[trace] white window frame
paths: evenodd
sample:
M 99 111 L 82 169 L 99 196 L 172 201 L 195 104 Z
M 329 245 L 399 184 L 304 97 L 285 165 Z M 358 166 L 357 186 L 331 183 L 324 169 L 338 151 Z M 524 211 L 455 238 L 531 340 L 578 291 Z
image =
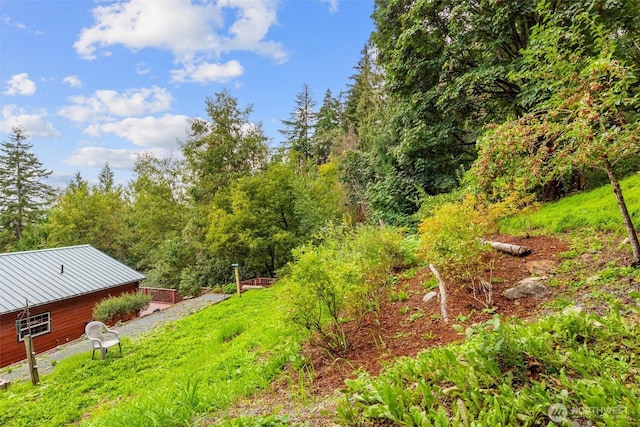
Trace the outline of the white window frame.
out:
M 23 342 L 25 337 L 29 331 L 32 337 L 34 337 L 46 334 L 51 332 L 51 312 L 46 312 L 31 316 L 28 318 L 16 320 L 16 330 L 18 342 Z

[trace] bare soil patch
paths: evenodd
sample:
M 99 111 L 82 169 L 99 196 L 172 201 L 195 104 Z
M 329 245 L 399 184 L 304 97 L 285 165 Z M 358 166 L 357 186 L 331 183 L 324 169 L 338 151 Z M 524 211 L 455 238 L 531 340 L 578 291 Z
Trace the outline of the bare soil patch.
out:
M 533 249 L 533 254 L 520 258 L 494 251 L 486 254 L 487 277 L 492 276 L 493 304 L 491 311 L 483 304 L 484 298 L 476 293 L 476 299 L 469 283 L 451 282 L 444 278 L 447 285 L 447 309 L 450 323 L 446 323 L 441 319 L 439 303 L 435 299 L 425 303 L 422 298 L 429 290 L 423 285 L 433 276 L 428 268 L 420 270 L 414 277 L 398 282 L 392 291 L 403 290 L 408 296 L 407 300 L 393 302 L 387 297 L 383 297 L 378 320 L 372 314 L 362 323 L 351 322 L 345 325 L 349 347 L 344 353 L 331 355 L 320 347 L 308 345 L 304 350 L 306 357 L 311 361 L 315 375 L 313 389 L 319 395 L 327 394 L 342 386 L 345 379 L 353 377 L 355 372 L 365 370 L 375 375 L 388 363 L 400 356 L 414 356 L 425 349 L 447 344 L 464 338 L 452 328 L 453 323 L 466 326 L 488 320 L 495 314 L 524 319 L 536 316 L 542 303 L 553 297 L 539 298 L 528 298 L 512 301 L 502 295 L 503 291 L 514 286 L 521 280 L 532 275 L 527 270 L 526 264 L 532 261 L 549 260 L 561 263 L 558 254 L 569 250 L 569 244 L 553 236 L 532 236 L 526 238 L 504 235 L 492 238 L 498 241 L 526 246 Z

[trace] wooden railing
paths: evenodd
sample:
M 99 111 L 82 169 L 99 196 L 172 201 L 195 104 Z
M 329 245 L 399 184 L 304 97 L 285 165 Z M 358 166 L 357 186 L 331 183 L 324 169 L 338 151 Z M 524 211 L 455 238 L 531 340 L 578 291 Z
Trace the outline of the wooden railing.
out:
M 162 303 L 175 304 L 183 300 L 182 294 L 181 296 L 176 289 L 165 288 L 145 287 L 140 287 L 140 290 L 143 294 L 152 296 L 152 302 L 158 302 Z
M 246 280 L 240 282 L 241 287 L 246 286 L 258 286 L 267 287 L 274 283 L 277 280 L 274 278 L 270 278 L 261 277 L 257 278 Z

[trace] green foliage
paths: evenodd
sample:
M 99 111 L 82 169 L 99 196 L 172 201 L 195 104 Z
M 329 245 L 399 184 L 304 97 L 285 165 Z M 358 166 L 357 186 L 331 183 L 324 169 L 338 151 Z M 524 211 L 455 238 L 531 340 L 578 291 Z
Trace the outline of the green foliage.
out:
M 284 144 L 289 153 L 289 158 L 294 162 L 300 165 L 307 163 L 313 158 L 316 151 L 313 146 L 312 136 L 316 125 L 317 118 L 314 110 L 315 104 L 309 86 L 305 83 L 300 91 L 296 96 L 295 109 L 290 115 L 290 120 L 281 120 L 286 128 L 280 131 L 287 139 Z
M 197 203 L 205 203 L 211 201 L 217 191 L 226 187 L 236 179 L 243 176 L 247 176 L 262 169 L 267 159 L 267 139 L 260 125 L 250 121 L 252 106 L 242 109 L 238 108 L 238 102 L 226 89 L 215 94 L 215 98 L 206 98 L 206 108 L 208 120 L 196 118 L 190 120 L 190 134 L 188 140 L 181 145 L 192 179 L 190 190 L 192 195 Z
M 219 338 L 221 342 L 226 343 L 230 341 L 239 335 L 247 329 L 245 324 L 236 320 L 235 322 L 228 322 L 223 325 L 221 325 L 219 334 Z
M 31 425 L 46 426 L 72 425 L 110 427 L 128 426 L 132 427 L 194 425 L 206 416 L 224 420 L 226 409 L 232 402 L 267 387 L 272 380 L 299 351 L 299 336 L 284 321 L 284 308 L 281 301 L 287 290 L 277 285 L 260 292 L 247 292 L 240 298 L 233 298 L 151 331 L 146 335 L 134 340 L 124 340 L 122 357 L 91 361 L 90 352 L 66 358 L 58 363 L 51 374 L 41 375 L 42 384 L 35 388 L 28 382 L 12 384 L 8 391 L 0 394 L 0 424 L 6 427 Z
M 494 226 L 491 217 L 483 206 L 468 196 L 463 202 L 453 203 L 446 203 L 435 208 L 432 215 L 424 220 L 420 226 L 421 250 L 424 257 L 428 262 L 433 264 L 446 276 L 469 280 L 473 286 L 477 286 L 485 266 L 482 265 L 481 255 L 487 250 L 487 245 L 483 244 L 480 239 L 491 231 Z
M 98 321 L 107 322 L 119 315 L 135 313 L 148 306 L 151 301 L 151 296 L 140 293 L 126 293 L 116 297 L 108 297 L 99 302 L 94 308 L 92 314 L 93 318 Z
M 352 232 L 338 229 L 326 230 L 323 242 L 316 246 L 308 244 L 294 250 L 294 260 L 287 268 L 282 280 L 290 291 L 289 311 L 291 320 L 299 326 L 316 334 L 322 344 L 332 351 L 339 351 L 348 345 L 342 327 L 343 319 L 361 319 L 366 314 L 372 312 L 377 313 L 385 284 L 389 283 L 395 268 L 401 266 L 405 259 L 401 246 L 402 236 L 397 230 L 387 228 L 362 227 Z
M 14 126 L 7 142 L 3 141 L 0 147 L 0 227 L 3 232 L 0 236 L 0 245 L 6 248 L 20 240 L 25 229 L 41 220 L 46 206 L 54 196 L 54 189 L 42 181 L 52 173 L 43 168 L 42 164 L 32 152 L 32 145 L 27 142 L 29 135 L 26 129 L 21 126 Z
M 136 268 L 143 270 L 147 270 L 153 267 L 153 254 L 164 241 L 178 237 L 185 226 L 189 212 L 189 208 L 185 202 L 184 185 L 182 174 L 183 164 L 175 159 L 171 158 L 157 158 L 149 154 L 139 155 L 134 166 L 134 177 L 128 188 L 133 200 L 129 217 L 129 222 L 133 224 L 131 232 L 130 252 L 135 260 Z
M 639 378 L 635 359 L 627 356 L 640 350 L 637 340 L 638 324 L 624 319 L 618 314 L 613 312 L 604 317 L 583 314 L 551 317 L 534 324 L 524 325 L 503 323 L 498 317 L 468 330 L 469 340 L 452 347 L 438 347 L 422 353 L 414 359 L 401 359 L 376 379 L 364 373 L 359 378 L 346 381 L 345 399 L 337 410 L 340 421 L 348 425 L 375 425 L 387 422 L 410 426 L 433 425 L 545 425 L 550 422 L 552 404 L 562 404 L 569 410 L 566 421 L 589 421 L 604 425 L 631 426 L 640 414 L 635 402 L 640 395 Z
M 389 294 L 389 300 L 392 302 L 401 302 L 405 301 L 409 299 L 409 295 L 406 291 L 402 290 L 398 290 L 396 291 L 391 291 Z
M 536 106 L 532 113 L 496 127 L 479 141 L 480 155 L 474 169 L 481 186 L 494 196 L 501 197 L 514 191 L 526 193 L 553 179 L 561 179 L 577 168 L 598 168 L 612 174 L 614 165 L 639 151 L 638 121 L 631 120 L 630 113 L 638 108 L 638 97 L 633 95 L 635 77 L 631 68 L 612 58 L 613 43 L 602 27 L 595 24 L 590 16 L 582 15 L 574 18 L 574 25 L 567 29 L 558 28 L 556 20 L 536 26 L 531 37 L 531 47 L 523 52 L 524 68 L 515 78 L 548 83 L 551 93 L 546 101 Z M 600 53 L 597 57 L 584 55 L 591 46 Z M 581 34 L 586 27 L 588 35 Z
M 164 241 L 160 245 L 154 252 L 153 257 L 153 269 L 149 271 L 147 275 L 149 284 L 154 287 L 171 288 L 176 288 L 180 285 L 182 278 L 182 272 L 192 264 L 195 257 L 195 250 L 183 239 L 180 237 Z
M 334 163 L 328 163 L 319 167 L 316 173 L 297 174 L 293 165 L 273 163 L 262 173 L 239 179 L 226 190 L 218 193 L 209 211 L 207 239 L 207 249 L 212 258 L 225 261 L 227 267 L 236 262 L 241 264 L 243 276 L 253 277 L 260 276 L 274 277 L 275 272 L 291 260 L 291 250 L 302 243 L 308 241 L 324 224 L 337 222 L 342 217 L 343 209 L 341 205 L 342 191 L 337 181 L 337 172 Z M 226 274 L 214 277 L 219 283 L 228 279 Z
M 56 204 L 50 211 L 44 227 L 48 236 L 47 243 L 51 247 L 89 244 L 126 264 L 128 259 L 129 239 L 129 229 L 127 225 L 127 219 L 130 213 L 130 205 L 121 186 L 91 185 L 81 177 L 79 172 L 60 196 Z
M 270 415 L 262 417 L 255 417 L 243 416 L 231 419 L 228 419 L 217 425 L 224 427 L 283 427 L 287 426 L 298 427 L 303 427 L 308 426 L 308 424 L 298 423 L 293 423 L 288 416 Z

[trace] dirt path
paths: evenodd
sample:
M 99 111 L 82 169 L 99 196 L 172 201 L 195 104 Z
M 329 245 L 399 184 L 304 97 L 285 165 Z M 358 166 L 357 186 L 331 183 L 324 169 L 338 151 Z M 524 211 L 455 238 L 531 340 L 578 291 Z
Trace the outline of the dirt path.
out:
M 143 333 L 169 322 L 180 319 L 226 299 L 230 295 L 216 294 L 206 294 L 200 297 L 186 300 L 160 311 L 144 317 L 137 318 L 115 328 L 119 333 L 121 337 L 133 338 Z M 91 347 L 85 338 L 81 337 L 77 340 L 40 354 L 36 356 L 39 375 L 50 373 L 58 361 L 75 354 L 90 351 Z M 24 361 L 4 368 L 0 371 L 0 380 L 7 380 L 13 382 L 24 380 L 29 380 L 28 364 Z

